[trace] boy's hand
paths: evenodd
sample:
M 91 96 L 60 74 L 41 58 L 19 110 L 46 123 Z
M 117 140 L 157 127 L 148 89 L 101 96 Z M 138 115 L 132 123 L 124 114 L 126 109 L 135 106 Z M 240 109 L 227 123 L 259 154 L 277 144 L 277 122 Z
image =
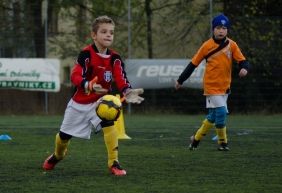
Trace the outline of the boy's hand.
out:
M 108 89 L 102 88 L 103 87 L 99 84 L 94 83 L 92 86 L 93 90 L 96 94 L 104 94 L 108 93 Z
M 106 94 L 108 91 L 108 89 L 102 88 L 102 86 L 101 85 L 96 83 L 98 81 L 98 77 L 97 76 L 95 77 L 90 81 L 88 83 L 87 90 L 88 90 L 87 94 L 90 94 L 90 92 L 95 92 L 97 94 Z
M 239 73 L 239 77 L 243 77 L 247 75 L 248 71 L 246 69 L 242 68 Z
M 133 103 L 140 104 L 143 100 L 144 102 L 144 98 L 139 96 L 139 95 L 144 93 L 144 89 L 142 88 L 137 89 L 133 89 L 129 88 L 129 90 L 128 88 L 124 94 L 126 103 L 127 102 L 128 103 Z
M 175 89 L 177 90 L 181 88 L 183 86 L 180 84 L 179 83 L 176 79 L 175 84 Z

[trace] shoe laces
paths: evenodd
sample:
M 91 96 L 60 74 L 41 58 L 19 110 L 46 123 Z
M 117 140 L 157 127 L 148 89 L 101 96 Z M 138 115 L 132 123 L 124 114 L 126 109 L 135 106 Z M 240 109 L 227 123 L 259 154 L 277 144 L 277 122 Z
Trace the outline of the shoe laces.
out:
M 57 159 L 54 154 L 48 159 L 48 163 L 51 164 L 55 164 L 59 162 L 60 160 Z
M 120 170 L 124 170 L 122 168 L 117 161 L 114 161 L 112 167 L 112 168 L 116 168 Z

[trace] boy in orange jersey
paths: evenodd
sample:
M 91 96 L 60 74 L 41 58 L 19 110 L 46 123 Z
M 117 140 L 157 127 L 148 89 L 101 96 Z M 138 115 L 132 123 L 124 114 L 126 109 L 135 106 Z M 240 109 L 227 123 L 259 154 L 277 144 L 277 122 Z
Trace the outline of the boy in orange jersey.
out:
M 199 143 L 211 128 L 215 127 L 218 138 L 218 151 L 229 151 L 226 130 L 227 103 L 227 99 L 230 91 L 232 64 L 233 60 L 237 61 L 240 67 L 239 76 L 242 77 L 246 76 L 248 72 L 249 64 L 237 45 L 234 41 L 227 37 L 227 33 L 230 26 L 229 20 L 225 15 L 221 14 L 213 18 L 212 24 L 213 34 L 212 38 L 204 42 L 198 51 L 193 57 L 191 61 L 179 77 L 175 84 L 175 89 L 178 90 L 182 85 L 184 81 L 188 79 L 195 69 L 201 62 L 204 58 L 206 61 L 206 67 L 203 79 L 203 84 L 204 94 L 206 97 L 206 108 L 208 109 L 208 113 L 201 126 L 193 136 L 191 136 L 191 143 L 189 146 L 189 150 L 194 150 L 198 147 Z

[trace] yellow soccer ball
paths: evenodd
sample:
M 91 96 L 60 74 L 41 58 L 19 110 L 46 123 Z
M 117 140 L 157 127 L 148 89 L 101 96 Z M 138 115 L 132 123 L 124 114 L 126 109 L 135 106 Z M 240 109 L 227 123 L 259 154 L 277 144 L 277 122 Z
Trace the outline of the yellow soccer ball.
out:
M 117 120 L 120 114 L 122 106 L 120 99 L 112 95 L 105 95 L 100 99 L 99 100 L 98 105 L 96 109 L 96 112 L 100 119 L 108 121 L 113 121 Z

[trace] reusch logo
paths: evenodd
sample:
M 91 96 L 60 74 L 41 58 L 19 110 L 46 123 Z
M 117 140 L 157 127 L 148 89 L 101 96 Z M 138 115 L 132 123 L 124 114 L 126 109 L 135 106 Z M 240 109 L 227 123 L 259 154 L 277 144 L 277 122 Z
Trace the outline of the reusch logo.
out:
M 186 66 L 180 65 L 153 65 L 147 66 L 149 65 L 144 65 L 139 67 L 137 73 L 136 77 L 177 77 L 182 73 Z M 203 65 L 199 65 L 195 70 L 192 75 L 193 77 L 197 78 L 201 78 L 204 72 L 205 66 Z
M 140 66 L 137 72 L 137 77 L 144 77 L 142 76 L 149 77 L 168 76 L 179 76 L 182 71 L 184 70 L 184 66 L 178 65 L 151 65 L 149 66 Z

